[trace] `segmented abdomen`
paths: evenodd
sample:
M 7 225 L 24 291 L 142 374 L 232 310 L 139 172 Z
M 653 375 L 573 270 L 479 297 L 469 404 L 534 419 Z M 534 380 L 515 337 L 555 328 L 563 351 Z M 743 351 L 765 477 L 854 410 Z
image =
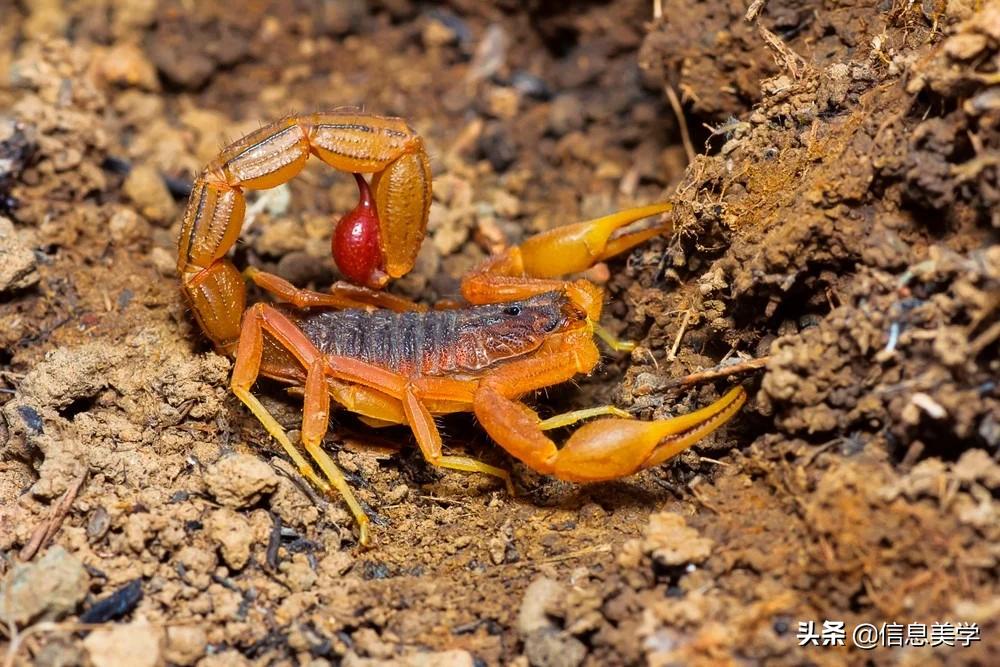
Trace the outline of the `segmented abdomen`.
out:
M 458 348 L 458 328 L 461 311 L 442 311 L 397 313 L 383 310 L 369 312 L 358 310 L 315 312 L 300 320 L 299 325 L 305 334 L 323 354 L 353 358 L 406 374 L 442 375 L 464 368 L 460 358 L 466 356 Z

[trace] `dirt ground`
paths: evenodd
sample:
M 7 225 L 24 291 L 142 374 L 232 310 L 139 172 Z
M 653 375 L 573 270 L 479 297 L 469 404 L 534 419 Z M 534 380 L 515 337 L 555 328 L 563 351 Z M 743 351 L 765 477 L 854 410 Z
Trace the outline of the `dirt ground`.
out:
M 619 2 L 331 1 L 213 1 L 35 0 L 0 4 L 0 411 L 0 653 L 5 665 L 532 665 L 997 665 L 1000 635 L 1000 3 L 994 0 L 765 2 L 749 21 L 745 2 L 664 0 Z M 690 412 L 742 381 L 752 399 L 729 426 L 672 462 L 619 482 L 579 486 L 539 476 L 508 457 L 465 415 L 442 420 L 447 446 L 513 469 L 519 495 L 511 498 L 494 479 L 428 467 L 405 429 L 371 430 L 350 415 L 336 414 L 325 442 L 374 518 L 375 547 L 364 550 L 346 507 L 303 486 L 267 434 L 228 390 L 229 360 L 212 352 L 186 310 L 175 275 L 176 238 L 190 180 L 224 144 L 287 112 L 353 106 L 408 118 L 433 155 L 434 194 L 429 233 L 415 270 L 391 289 L 429 303 L 456 295 L 460 276 L 492 251 L 554 226 L 669 197 L 676 231 L 588 273 L 609 291 L 605 325 L 640 345 L 630 356 L 609 352 L 595 374 L 536 397 L 542 415 L 610 401 L 644 419 Z M 337 277 L 328 249 L 332 221 L 356 202 L 353 179 L 314 164 L 290 185 L 257 197 L 234 259 L 320 289 Z M 862 650 L 850 636 L 857 624 L 978 624 L 978 642 Z M 800 622 L 844 621 L 845 646 L 799 646 Z M 263 381 L 259 394 L 288 429 L 300 423 L 301 399 Z M 762 358 L 760 371 L 680 387 L 676 379 L 698 370 Z

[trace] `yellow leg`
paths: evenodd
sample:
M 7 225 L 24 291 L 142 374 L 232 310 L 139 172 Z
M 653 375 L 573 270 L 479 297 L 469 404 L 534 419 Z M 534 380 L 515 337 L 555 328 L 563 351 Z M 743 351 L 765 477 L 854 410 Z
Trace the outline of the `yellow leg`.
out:
M 630 352 L 635 349 L 636 343 L 618 338 L 604 327 L 598 323 L 592 321 L 591 325 L 596 335 L 613 350 L 617 352 Z
M 434 461 L 432 461 L 433 465 L 444 468 L 470 472 L 478 472 L 487 474 L 499 478 L 503 481 L 508 492 L 512 496 L 516 495 L 516 491 L 513 484 L 509 471 L 491 465 L 476 459 L 470 457 L 453 455 L 443 455 Z
M 538 426 L 542 430 L 548 430 L 556 428 L 568 426 L 582 420 L 600 416 L 610 416 L 628 419 L 633 417 L 630 413 L 611 405 L 605 405 L 563 413 L 541 421 Z
M 301 437 L 304 447 L 332 484 L 341 494 L 349 506 L 359 525 L 359 540 L 362 545 L 369 544 L 369 519 L 357 500 L 343 475 L 337 466 L 321 447 L 321 441 L 327 430 L 329 421 L 330 395 L 327 390 L 323 358 L 318 356 L 309 366 L 306 382 Z
M 359 541 L 362 546 L 370 545 L 369 518 L 357 500 L 342 473 L 333 461 L 320 446 L 316 444 L 304 443 L 305 448 L 317 463 L 320 468 L 347 503 L 359 526 Z
M 234 394 L 245 404 L 273 438 L 277 440 L 296 466 L 299 473 L 325 493 L 330 493 L 332 489 L 328 483 L 318 476 L 313 468 L 294 446 L 280 425 L 260 402 L 257 398 L 248 391 L 238 388 L 233 388 Z
M 303 422 L 304 446 L 326 476 L 329 483 L 318 476 L 312 467 L 293 445 L 281 426 L 250 391 L 259 374 L 263 350 L 263 336 L 264 326 L 280 342 L 282 333 L 299 333 L 277 311 L 263 304 L 255 304 L 244 316 L 230 388 L 259 420 L 272 437 L 276 439 L 306 478 L 324 492 L 331 496 L 331 485 L 341 494 L 359 524 L 359 540 L 362 545 L 369 544 L 368 519 L 342 474 L 331 459 L 323 452 L 318 443 L 326 429 L 329 407 L 329 396 L 326 391 L 321 362 L 311 361 L 307 364 L 308 371 Z M 267 321 L 267 313 L 272 313 L 273 321 Z
M 304 443 L 306 448 L 328 479 L 329 483 L 318 475 L 309 463 L 294 446 L 280 425 L 255 396 L 248 391 L 234 387 L 233 391 L 258 419 L 272 437 L 277 440 L 296 466 L 299 473 L 322 492 L 332 498 L 334 487 L 346 501 L 359 526 L 359 540 L 362 547 L 370 544 L 369 519 L 337 466 L 321 448 Z
M 442 455 L 442 443 L 439 432 L 429 411 L 410 387 L 405 392 L 402 399 L 404 410 L 422 453 L 428 462 L 439 467 L 470 472 L 480 472 L 502 479 L 509 493 L 515 496 L 515 489 L 509 472 L 470 457 L 449 455 Z

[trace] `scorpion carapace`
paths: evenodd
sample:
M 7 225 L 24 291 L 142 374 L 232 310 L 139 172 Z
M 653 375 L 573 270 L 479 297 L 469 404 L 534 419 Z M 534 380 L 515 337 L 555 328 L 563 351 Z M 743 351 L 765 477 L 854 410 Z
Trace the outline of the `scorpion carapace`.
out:
M 682 416 L 644 422 L 613 406 L 600 406 L 543 419 L 519 397 L 592 371 L 600 360 L 595 333 L 616 350 L 632 349 L 599 326 L 605 292 L 587 279 L 562 280 L 671 229 L 664 219 L 637 229 L 631 224 L 669 211 L 669 203 L 639 207 L 540 233 L 489 259 L 462 280 L 461 292 L 470 307 L 425 313 L 426 307 L 373 289 L 411 269 L 426 226 L 430 195 L 430 169 L 423 143 L 402 120 L 351 112 L 331 112 L 281 119 L 226 148 L 196 180 L 178 241 L 178 267 L 184 292 L 200 325 L 219 351 L 235 357 L 231 388 L 280 444 L 304 476 L 323 491 L 339 490 L 359 523 L 361 544 L 368 543 L 368 519 L 338 468 L 322 447 L 332 401 L 373 425 L 408 424 L 427 462 L 439 467 L 497 475 L 514 492 L 508 471 L 466 456 L 444 454 L 434 415 L 472 411 L 494 441 L 534 470 L 574 482 L 617 479 L 666 461 L 721 426 L 739 410 L 747 395 L 738 385 L 709 406 Z M 299 289 L 278 277 L 249 267 L 244 275 L 284 304 L 257 303 L 245 310 L 244 278 L 226 256 L 238 237 L 245 207 L 243 190 L 273 187 L 294 177 L 310 154 L 357 177 L 361 202 L 339 225 L 332 243 L 336 260 L 355 285 L 336 283 L 328 293 Z M 260 374 L 305 388 L 301 442 L 320 475 L 251 390 Z M 599 415 L 572 434 L 560 449 L 545 431 Z M 373 209 L 366 182 L 359 173 L 372 173 Z
M 421 312 L 368 311 L 355 309 L 330 311 L 290 312 L 289 316 L 321 354 L 354 358 L 393 371 L 410 375 L 447 376 L 482 371 L 502 361 L 526 355 L 538 349 L 553 332 L 584 321 L 585 316 L 562 292 L 548 292 L 528 299 L 498 304 L 485 304 L 466 308 Z

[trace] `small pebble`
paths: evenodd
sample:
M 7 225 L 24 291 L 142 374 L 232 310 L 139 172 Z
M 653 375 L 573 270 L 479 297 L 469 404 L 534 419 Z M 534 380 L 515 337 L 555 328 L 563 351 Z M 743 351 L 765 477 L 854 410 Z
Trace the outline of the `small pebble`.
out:
M 204 655 L 208 641 L 205 629 L 198 625 L 178 625 L 166 627 L 166 640 L 165 657 L 168 662 L 184 666 L 191 665 Z
M 578 97 L 568 94 L 558 95 L 552 102 L 549 111 L 548 128 L 551 133 L 558 137 L 563 136 L 573 131 L 580 130 L 584 125 L 585 119 L 581 102 Z
M 205 526 L 209 536 L 219 547 L 222 558 L 232 571 L 237 571 L 244 568 L 249 560 L 251 548 L 254 538 L 253 530 L 245 517 L 226 507 L 215 511 L 209 516 Z
M 23 289 L 35 285 L 39 279 L 36 259 L 33 251 L 24 241 L 23 237 L 18 234 L 10 220 L 0 217 L 0 293 L 12 290 Z
M 455 44 L 458 40 L 458 35 L 452 28 L 436 18 L 431 18 L 424 26 L 421 34 L 424 45 L 428 47 L 440 47 Z
M 176 205 L 170 193 L 158 171 L 152 166 L 145 164 L 141 164 L 133 167 L 123 185 L 124 192 L 138 207 L 139 213 L 155 224 L 167 225 L 173 221 L 176 216 Z
M 480 138 L 478 143 L 480 152 L 490 163 L 495 172 L 501 173 L 507 170 L 518 158 L 517 147 L 509 131 L 501 125 L 494 125 L 486 130 Z
M 257 503 L 263 495 L 272 493 L 277 489 L 278 479 L 273 469 L 265 462 L 252 455 L 236 453 L 223 457 L 208 467 L 204 474 L 204 480 L 210 494 L 222 505 L 236 509 L 246 507 Z
M 42 620 L 56 621 L 73 611 L 86 596 L 89 588 L 89 575 L 81 562 L 61 547 L 57 546 L 49 549 L 44 556 L 33 562 L 15 565 L 0 584 L 0 620 L 6 624 L 12 622 L 22 626 L 30 622 Z
M 162 663 L 163 629 L 154 626 L 143 618 L 132 623 L 112 625 L 92 631 L 83 642 L 94 667 L 155 667 Z

